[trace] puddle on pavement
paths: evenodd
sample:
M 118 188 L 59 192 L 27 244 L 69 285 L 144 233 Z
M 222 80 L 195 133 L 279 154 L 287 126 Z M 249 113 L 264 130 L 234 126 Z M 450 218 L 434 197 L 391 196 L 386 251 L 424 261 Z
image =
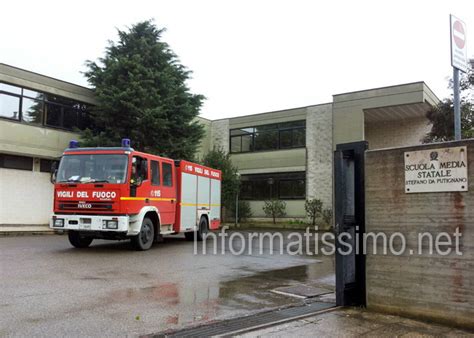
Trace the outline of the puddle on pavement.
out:
M 333 290 L 333 285 L 327 283 L 327 277 L 320 274 L 320 263 L 298 266 L 282 269 L 260 272 L 253 275 L 239 278 L 221 283 L 219 292 L 220 304 L 248 310 L 257 310 L 266 307 L 274 307 L 294 303 L 295 299 L 290 299 L 286 296 L 273 293 L 271 290 L 281 287 L 306 284 L 314 286 L 318 285 L 318 278 L 322 277 L 326 278 L 321 286 Z
M 122 302 L 139 304 L 144 303 L 148 306 L 166 307 L 166 317 L 160 319 L 161 324 L 169 328 L 203 322 L 222 317 L 246 314 L 292 304 L 300 304 L 302 300 L 275 293 L 270 290 L 280 287 L 305 284 L 317 285 L 317 278 L 328 279 L 327 275 L 321 275 L 321 266 L 324 264 L 316 263 L 306 265 L 296 266 L 288 268 L 266 271 L 261 271 L 232 280 L 216 282 L 206 281 L 204 285 L 198 285 L 198 281 L 190 281 L 178 283 L 165 283 L 142 288 L 130 288 L 111 292 L 107 298 L 108 303 Z M 326 283 L 323 287 L 330 287 Z
M 177 284 L 171 283 L 160 284 L 160 285 L 141 288 L 130 288 L 111 292 L 108 297 L 109 302 L 118 302 L 116 303 L 151 301 L 160 303 L 162 305 L 164 303 L 168 305 L 175 305 L 179 303 L 180 294 Z

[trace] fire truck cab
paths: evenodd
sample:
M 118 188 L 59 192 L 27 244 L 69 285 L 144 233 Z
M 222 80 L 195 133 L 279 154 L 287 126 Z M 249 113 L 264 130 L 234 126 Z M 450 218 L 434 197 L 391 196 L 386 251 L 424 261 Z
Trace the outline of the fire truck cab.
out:
M 69 147 L 64 152 L 59 165 L 52 178 L 54 185 L 54 212 L 50 221 L 50 228 L 58 230 L 67 230 L 70 243 L 77 248 L 88 247 L 95 238 L 117 240 L 130 239 L 137 250 L 148 250 L 155 241 L 164 235 L 184 233 L 187 240 L 201 240 L 204 234 L 220 226 L 221 171 L 183 160 L 175 161 L 171 159 L 136 151 L 130 147 L 130 140 L 124 139 L 121 147 L 79 148 L 77 141 L 71 141 Z

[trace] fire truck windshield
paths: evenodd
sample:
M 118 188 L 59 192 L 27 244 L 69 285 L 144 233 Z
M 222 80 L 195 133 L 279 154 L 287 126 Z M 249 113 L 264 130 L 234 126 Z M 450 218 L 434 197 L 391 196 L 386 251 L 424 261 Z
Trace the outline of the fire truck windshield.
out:
M 58 171 L 56 182 L 93 183 L 102 182 L 120 184 L 125 183 L 127 174 L 128 156 L 124 154 L 82 154 L 78 155 L 64 155 L 61 160 Z

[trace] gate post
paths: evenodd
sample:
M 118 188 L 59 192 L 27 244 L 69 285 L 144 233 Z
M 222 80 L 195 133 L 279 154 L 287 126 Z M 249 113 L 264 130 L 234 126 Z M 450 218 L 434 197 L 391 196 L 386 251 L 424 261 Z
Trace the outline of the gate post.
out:
M 334 155 L 335 201 L 334 205 L 336 246 L 335 258 L 336 262 L 336 304 L 341 306 L 350 305 L 366 305 L 365 274 L 365 256 L 362 251 L 363 235 L 365 231 L 365 198 L 364 175 L 364 156 L 369 144 L 365 141 L 338 144 Z M 344 242 L 351 244 L 351 251 L 338 240 L 339 235 Z

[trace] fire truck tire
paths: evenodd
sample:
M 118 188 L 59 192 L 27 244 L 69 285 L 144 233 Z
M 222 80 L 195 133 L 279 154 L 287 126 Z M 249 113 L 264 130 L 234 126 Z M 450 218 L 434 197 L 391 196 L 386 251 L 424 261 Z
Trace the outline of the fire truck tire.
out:
M 206 217 L 201 217 L 198 231 L 194 232 L 186 232 L 185 235 L 186 240 L 191 241 L 193 241 L 196 235 L 196 237 L 197 241 L 201 241 L 203 240 L 203 236 L 208 233 L 209 229 L 208 222 Z
M 139 251 L 144 251 L 150 249 L 154 241 L 155 236 L 154 233 L 154 226 L 152 221 L 148 218 L 144 218 L 140 231 L 140 233 L 132 238 L 132 243 L 135 249 Z
M 184 234 L 187 241 L 192 241 L 194 240 L 194 236 L 195 232 L 185 232 Z
M 68 233 L 68 237 L 71 244 L 73 246 L 77 248 L 87 248 L 92 243 L 93 239 L 92 237 L 80 236 L 82 235 L 78 232 L 74 231 L 69 231 Z

